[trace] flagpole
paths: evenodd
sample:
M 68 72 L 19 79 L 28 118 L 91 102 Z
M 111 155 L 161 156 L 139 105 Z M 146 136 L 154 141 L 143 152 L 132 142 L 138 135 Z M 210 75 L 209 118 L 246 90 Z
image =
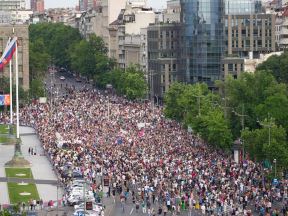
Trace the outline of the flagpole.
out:
M 15 63 L 16 61 L 16 119 L 17 117 L 16 126 L 16 138 L 19 139 L 19 86 L 18 69 L 18 44 L 16 39 L 16 52 L 15 56 L 16 60 Z
M 10 72 L 9 70 L 10 78 L 10 124 L 11 126 L 9 127 L 12 127 L 13 123 L 13 112 L 12 97 L 12 87 L 13 83 L 12 76 L 12 59 L 9 63 L 9 68 Z

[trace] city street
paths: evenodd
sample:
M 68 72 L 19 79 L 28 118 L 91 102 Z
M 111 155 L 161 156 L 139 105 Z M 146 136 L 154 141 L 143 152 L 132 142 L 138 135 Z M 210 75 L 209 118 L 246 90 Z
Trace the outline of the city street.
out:
M 86 88 L 90 89 L 94 87 L 93 86 L 85 81 L 83 78 L 76 78 L 73 74 L 72 72 L 66 72 L 59 70 L 57 72 L 56 68 L 55 70 L 49 70 L 46 75 L 46 76 L 45 82 L 44 80 L 46 92 L 50 95 L 52 91 L 53 93 L 53 98 L 61 97 L 65 97 L 69 91 L 68 90 L 68 89 L 79 90 Z M 62 80 L 59 78 L 63 76 L 66 79 Z

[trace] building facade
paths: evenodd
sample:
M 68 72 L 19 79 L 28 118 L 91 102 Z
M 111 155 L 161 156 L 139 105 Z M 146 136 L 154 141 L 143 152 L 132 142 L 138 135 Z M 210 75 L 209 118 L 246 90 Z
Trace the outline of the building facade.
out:
M 277 15 L 276 22 L 276 40 L 277 46 L 279 50 L 284 50 L 288 48 L 288 8 L 285 8 L 284 11 Z
M 185 64 L 183 64 L 183 57 L 182 59 L 184 43 L 183 44 L 182 24 L 178 23 L 168 23 L 162 24 L 157 24 L 151 25 L 147 28 L 148 54 L 148 81 L 150 88 L 150 98 L 157 97 L 163 98 L 166 91 L 168 91 L 171 84 L 176 81 L 185 82 Z
M 225 13 L 223 18 L 224 28 L 224 55 L 221 62 L 222 64 L 222 79 L 229 75 L 233 76 L 236 79 L 241 73 L 251 67 L 244 66 L 252 62 L 256 62 L 265 54 L 277 51 L 276 50 L 276 39 L 275 30 L 276 18 L 275 14 L 264 13 L 261 0 L 225 0 Z
M 117 19 L 109 25 L 109 49 L 110 57 L 115 58 L 120 68 L 124 69 L 131 64 L 135 64 L 139 65 L 141 61 L 141 29 L 147 27 L 151 23 L 155 23 L 155 12 L 150 8 L 146 8 L 146 1 L 132 1 L 134 2 L 127 3 L 125 8 L 121 10 L 119 14 Z
M 110 36 L 109 35 L 109 24 L 116 20 L 122 8 L 125 8 L 126 2 L 126 0 L 97 0 L 95 4 L 96 4 L 95 9 L 91 9 L 86 12 L 84 12 L 81 18 L 80 29 L 81 34 L 86 38 L 88 38 L 90 33 L 89 34 L 90 31 L 98 36 L 102 37 L 107 47 L 109 47 Z M 88 34 L 85 33 L 88 32 Z
M 184 26 L 184 33 L 185 45 L 183 50 L 185 51 L 184 57 L 186 60 L 186 82 L 192 83 L 199 82 L 205 82 L 212 88 L 215 80 L 222 80 L 229 74 L 236 78 L 245 70 L 245 60 L 250 59 L 258 59 L 263 54 L 271 53 L 276 51 L 275 28 L 276 18 L 275 14 L 265 13 L 261 0 L 180 0 L 181 6 L 181 21 Z
M 29 89 L 29 38 L 28 25 L 14 25 L 14 35 L 18 37 L 18 54 L 19 84 L 23 86 L 24 91 Z M 13 26 L 9 24 L 4 24 L 0 25 L 0 49 L 1 53 L 3 53 L 7 43 L 9 37 L 13 36 Z M 9 77 L 9 65 L 4 68 L 5 69 L 0 71 L 0 78 L 4 76 L 5 77 Z M 15 61 L 13 61 L 13 66 L 12 70 L 14 74 L 14 83 L 15 81 Z
M 21 10 L 25 9 L 25 0 L 0 0 L 0 11 L 6 11 Z
M 201 82 L 205 82 L 209 85 L 212 85 L 214 81 L 221 78 L 221 59 L 223 55 L 223 28 L 222 19 L 224 12 L 224 5 L 223 0 L 180 0 L 181 6 L 181 21 L 184 25 L 185 52 L 186 60 L 186 81 L 190 83 Z
M 31 0 L 30 3 L 31 10 L 34 12 L 43 13 L 44 13 L 45 9 L 44 8 L 44 0 Z
M 171 0 L 167 1 L 167 8 L 163 15 L 164 15 L 164 22 L 166 22 L 170 23 L 175 22 L 179 23 L 180 22 L 180 18 L 181 10 L 180 0 Z
M 230 73 L 234 78 L 238 77 L 240 73 L 244 71 L 244 59 L 259 59 L 261 54 L 265 54 L 277 51 L 276 50 L 276 46 L 275 25 L 276 18 L 274 14 L 266 14 L 262 14 L 242 15 L 225 15 L 225 56 L 222 61 L 223 65 L 223 73 L 225 78 Z

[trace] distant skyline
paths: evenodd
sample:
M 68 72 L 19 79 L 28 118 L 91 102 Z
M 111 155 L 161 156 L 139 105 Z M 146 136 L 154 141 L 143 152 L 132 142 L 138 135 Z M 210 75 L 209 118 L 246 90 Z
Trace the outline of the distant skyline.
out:
M 74 7 L 78 4 L 79 0 L 45 0 L 45 6 L 46 10 L 48 8 L 67 7 Z M 148 0 L 148 6 L 159 9 L 167 7 L 166 6 L 166 4 L 167 0 Z M 30 7 L 30 0 L 26 0 L 26 4 L 29 9 Z

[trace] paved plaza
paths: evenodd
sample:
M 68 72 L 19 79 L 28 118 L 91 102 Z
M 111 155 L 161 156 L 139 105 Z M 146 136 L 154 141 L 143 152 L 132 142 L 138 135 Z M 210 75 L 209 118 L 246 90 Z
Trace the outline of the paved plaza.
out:
M 29 127 L 20 127 L 20 135 L 22 142 L 22 151 L 23 155 L 31 164 L 31 169 L 35 180 L 48 180 L 57 181 L 57 178 L 49 161 L 44 155 L 44 151 L 34 129 Z M 55 200 L 57 199 L 57 186 L 48 184 L 36 184 L 40 198 L 42 198 L 44 201 Z M 5 176 L 5 163 L 11 159 L 14 153 L 14 146 L 8 145 L 0 145 L 0 178 Z M 9 198 L 8 194 L 7 185 L 5 182 L 0 182 L 0 204 L 9 204 Z M 34 152 L 36 152 L 36 155 L 32 155 L 28 153 L 29 148 L 33 148 Z M 62 189 L 59 187 L 58 193 L 58 197 L 61 198 L 63 193 Z

